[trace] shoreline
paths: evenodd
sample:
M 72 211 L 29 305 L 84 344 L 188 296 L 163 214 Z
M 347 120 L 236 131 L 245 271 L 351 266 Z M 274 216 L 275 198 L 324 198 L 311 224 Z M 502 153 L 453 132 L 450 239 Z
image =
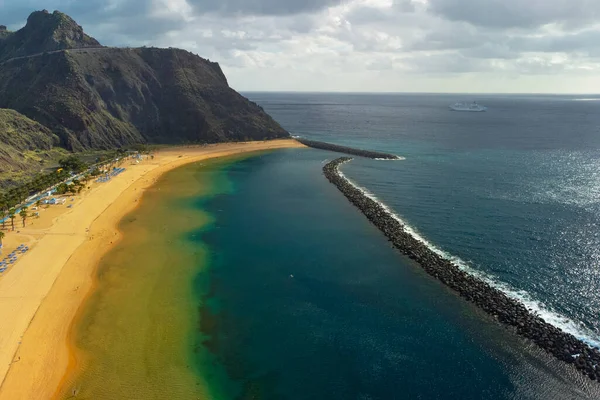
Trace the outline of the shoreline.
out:
M 29 254 L 20 261 L 16 268 L 0 280 L 0 296 L 0 317 L 5 321 L 13 321 L 13 326 L 3 326 L 0 337 L 0 399 L 54 398 L 58 395 L 62 385 L 77 365 L 70 343 L 72 329 L 77 320 L 81 308 L 94 289 L 96 269 L 101 259 L 121 238 L 118 225 L 122 218 L 136 208 L 145 190 L 151 187 L 163 173 L 183 165 L 208 159 L 265 150 L 306 147 L 291 139 L 262 142 L 230 143 L 215 145 L 171 148 L 160 151 L 153 160 L 144 161 L 138 165 L 126 166 L 126 171 L 108 183 L 97 185 L 78 202 L 73 209 L 57 218 Z M 37 290 L 31 291 L 33 283 Z

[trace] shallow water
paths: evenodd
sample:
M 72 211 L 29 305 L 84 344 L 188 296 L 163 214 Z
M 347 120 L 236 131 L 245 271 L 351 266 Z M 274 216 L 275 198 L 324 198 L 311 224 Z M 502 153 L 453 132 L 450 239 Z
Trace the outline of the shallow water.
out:
M 194 281 L 200 272 L 207 268 L 206 247 L 195 241 L 191 231 L 211 223 L 213 218 L 197 205 L 215 195 L 230 190 L 221 169 L 235 158 L 187 166 L 168 172 L 151 188 L 144 193 L 139 207 L 120 222 L 123 239 L 102 260 L 97 273 L 97 286 L 76 323 L 75 342 L 78 365 L 77 372 L 64 387 L 64 397 L 68 398 L 76 392 L 76 398 L 99 399 L 173 399 L 214 398 L 221 394 L 213 389 L 226 385 L 210 385 L 211 381 L 219 378 L 219 368 L 211 366 L 211 355 L 201 347 L 202 338 L 197 332 L 199 299 L 205 289 L 200 285 L 194 285 Z

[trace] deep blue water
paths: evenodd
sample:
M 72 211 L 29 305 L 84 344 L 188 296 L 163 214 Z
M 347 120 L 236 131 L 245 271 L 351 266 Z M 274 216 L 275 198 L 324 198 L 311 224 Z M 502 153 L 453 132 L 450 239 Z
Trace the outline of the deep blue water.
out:
M 202 205 L 216 216 L 214 226 L 202 235 L 212 251 L 209 304 L 215 354 L 246 398 L 278 399 L 544 399 L 600 398 L 599 387 L 506 330 L 452 293 L 390 247 L 384 237 L 321 175 L 322 163 L 338 155 L 311 149 L 278 151 L 232 164 L 227 171 L 233 190 Z M 581 102 L 559 97 L 486 97 L 477 99 L 491 109 L 485 115 L 447 112 L 447 104 L 464 99 L 435 95 L 400 96 L 277 94 L 247 94 L 292 133 L 321 140 L 396 153 L 407 158 L 403 161 L 378 161 L 357 159 L 343 167 L 347 175 L 391 207 L 430 243 L 520 297 L 552 321 L 591 341 L 600 336 L 597 246 L 597 225 L 600 211 L 597 155 L 600 151 L 600 102 Z
M 249 97 L 261 104 L 290 132 L 310 138 L 392 152 L 407 157 L 403 162 L 381 162 L 358 159 L 344 169 L 348 176 L 378 197 L 435 246 L 478 271 L 485 273 L 536 309 L 549 320 L 577 335 L 600 345 L 600 136 L 600 101 L 580 101 L 578 96 L 480 96 L 479 101 L 490 108 L 487 113 L 458 113 L 448 111 L 447 105 L 462 99 L 454 95 L 343 95 L 253 94 Z

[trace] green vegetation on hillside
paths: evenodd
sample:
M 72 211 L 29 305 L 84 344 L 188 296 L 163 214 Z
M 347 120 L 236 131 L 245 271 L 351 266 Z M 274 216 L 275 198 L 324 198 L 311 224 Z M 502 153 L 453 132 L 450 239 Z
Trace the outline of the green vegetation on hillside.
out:
M 47 128 L 13 110 L 0 109 L 0 188 L 15 185 L 35 173 L 43 170 L 48 164 L 52 164 L 67 152 L 63 149 L 54 147 L 59 141 L 58 137 Z
M 77 173 L 79 173 L 85 170 L 87 166 L 80 158 L 74 155 L 70 155 L 59 160 L 59 164 L 61 168 Z

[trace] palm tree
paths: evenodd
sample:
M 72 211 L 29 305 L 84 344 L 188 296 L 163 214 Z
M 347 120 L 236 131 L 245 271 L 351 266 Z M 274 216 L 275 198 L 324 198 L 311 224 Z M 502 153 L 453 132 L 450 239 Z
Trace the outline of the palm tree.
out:
M 11 220 L 12 231 L 14 231 L 14 219 L 16 218 L 15 214 L 15 210 L 11 208 L 9 211 L 9 215 L 8 215 Z
M 23 207 L 19 213 L 20 217 L 21 216 L 23 224 L 23 227 L 25 227 L 26 219 L 28 215 L 27 212 L 27 207 Z
M 7 214 L 6 213 L 6 204 L 2 204 L 1 206 L 0 204 L 0 217 L 2 220 L 2 230 L 6 229 L 5 228 L 5 222 Z
M 0 249 L 1 249 L 3 244 L 2 242 L 5 235 L 5 233 L 1 231 L 0 232 Z
M 82 176 L 81 180 L 83 181 L 83 185 L 82 186 L 88 185 L 87 184 L 90 179 L 90 175 L 89 172 L 87 172 Z

